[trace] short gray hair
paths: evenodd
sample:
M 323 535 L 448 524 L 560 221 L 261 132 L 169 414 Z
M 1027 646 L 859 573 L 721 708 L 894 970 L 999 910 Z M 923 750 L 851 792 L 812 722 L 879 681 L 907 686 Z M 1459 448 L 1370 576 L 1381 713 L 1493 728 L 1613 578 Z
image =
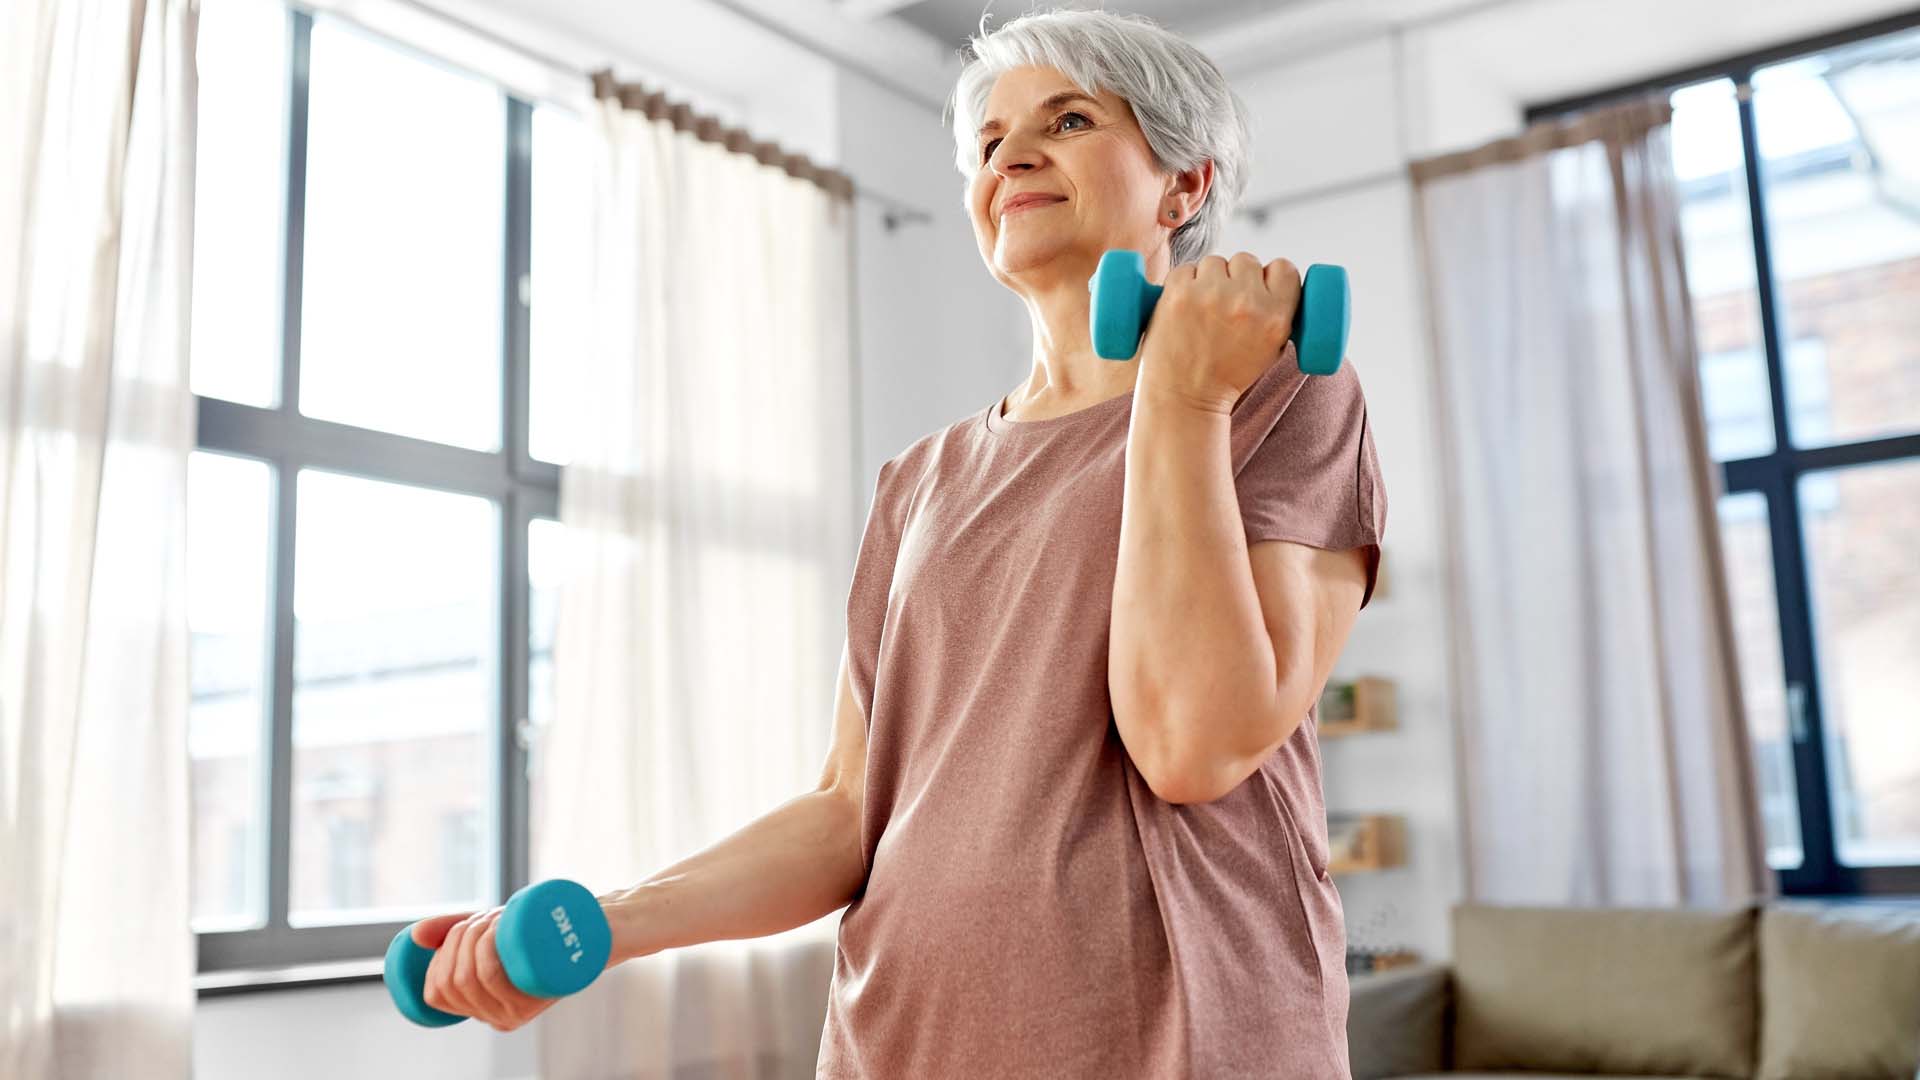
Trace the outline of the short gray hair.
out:
M 1209 158 L 1214 162 L 1214 179 L 1199 211 L 1176 229 L 1171 242 L 1170 265 L 1194 262 L 1211 252 L 1228 217 L 1244 193 L 1251 136 L 1245 120 L 1246 108 L 1215 63 L 1197 48 L 1145 16 L 1107 11 L 1056 9 L 1025 14 L 992 31 L 971 36 L 963 54 L 969 54 L 948 105 L 956 144 L 956 165 L 969 183 L 980 165 L 976 137 L 990 92 L 1000 75 L 1014 67 L 1035 66 L 1056 68 L 1088 95 L 1108 89 L 1128 102 L 1162 173 L 1171 174 L 1196 168 Z

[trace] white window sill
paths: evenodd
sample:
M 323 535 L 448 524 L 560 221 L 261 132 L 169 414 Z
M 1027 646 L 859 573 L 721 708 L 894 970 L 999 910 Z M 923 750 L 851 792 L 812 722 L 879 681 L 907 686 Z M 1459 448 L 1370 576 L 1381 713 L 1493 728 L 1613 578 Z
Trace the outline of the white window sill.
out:
M 196 993 L 202 997 L 276 989 L 291 989 L 379 980 L 385 965 L 380 957 L 354 960 L 295 965 L 273 968 L 238 969 L 198 973 L 194 980 Z

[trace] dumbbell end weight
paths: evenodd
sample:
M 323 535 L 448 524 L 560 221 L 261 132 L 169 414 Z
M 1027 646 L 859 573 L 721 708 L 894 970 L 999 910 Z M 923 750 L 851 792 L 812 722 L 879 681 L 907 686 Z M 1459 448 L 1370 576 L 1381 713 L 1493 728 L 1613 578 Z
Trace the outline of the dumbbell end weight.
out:
M 558 998 L 583 990 L 603 971 L 611 954 L 612 932 L 597 898 L 581 884 L 562 879 L 552 879 L 523 887 L 510 897 L 495 926 L 495 947 L 509 980 L 523 992 L 536 997 Z M 384 980 L 397 1009 L 408 1019 L 423 1026 L 440 1027 L 460 1022 L 464 1017 L 433 1008 L 424 1001 L 424 981 L 434 951 L 412 941 L 411 927 L 401 930 L 391 942 L 385 958 Z
M 1337 371 L 1345 355 L 1351 320 L 1350 288 L 1345 267 L 1332 264 L 1311 264 L 1303 277 L 1299 307 L 1290 339 L 1294 342 L 1300 369 L 1309 375 L 1332 375 Z
M 433 1008 L 424 1001 L 424 986 L 427 969 L 435 952 L 412 941 L 410 926 L 401 930 L 391 942 L 385 956 L 384 981 L 397 1010 L 407 1019 L 424 1027 L 443 1027 L 462 1022 L 465 1017 Z
M 1163 288 L 1147 281 L 1144 272 L 1144 257 L 1140 252 L 1128 249 L 1110 249 L 1104 253 L 1089 283 L 1090 299 L 1090 335 L 1096 354 L 1108 360 L 1128 360 L 1137 352 L 1140 339 Z
M 552 879 L 526 886 L 513 895 L 496 931 L 497 950 L 510 981 L 525 993 L 538 997 L 562 997 L 582 990 L 602 973 L 611 953 L 611 929 L 596 896 L 584 886 L 566 879 Z

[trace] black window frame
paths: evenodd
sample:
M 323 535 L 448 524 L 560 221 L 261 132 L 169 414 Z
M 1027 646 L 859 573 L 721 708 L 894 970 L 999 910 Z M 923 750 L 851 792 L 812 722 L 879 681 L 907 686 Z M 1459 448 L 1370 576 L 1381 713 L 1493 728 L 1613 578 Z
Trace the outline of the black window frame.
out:
M 557 520 L 561 466 L 529 456 L 529 344 L 533 104 L 501 89 L 505 130 L 501 363 L 502 449 L 487 452 L 307 417 L 299 413 L 299 394 L 308 117 L 314 13 L 289 5 L 284 194 L 279 404 L 269 409 L 197 395 L 198 449 L 267 463 L 273 474 L 271 637 L 266 716 L 261 717 L 266 782 L 262 805 L 266 863 L 266 924 L 257 928 L 197 932 L 199 971 L 206 973 L 269 969 L 378 958 L 407 921 L 298 926 L 289 923 L 294 632 L 294 569 L 298 473 L 308 468 L 486 498 L 498 508 L 499 661 L 489 767 L 493 795 L 490 903 L 498 903 L 528 880 L 527 753 L 530 666 L 528 532 L 534 519 Z M 375 33 L 385 44 L 443 68 L 447 62 Z
M 1766 497 L 1803 858 L 1800 867 L 1774 870 L 1782 895 L 1847 897 L 1920 895 L 1920 866 L 1849 867 L 1839 862 L 1834 834 L 1820 680 L 1799 498 L 1800 477 L 1850 466 L 1920 460 L 1920 433 L 1868 439 L 1830 446 L 1799 448 L 1790 439 L 1777 281 L 1774 277 L 1751 84 L 1755 69 L 1920 26 L 1920 9 L 1670 72 L 1633 83 L 1524 107 L 1524 123 L 1548 121 L 1604 104 L 1723 78 L 1733 83 L 1739 117 L 1761 327 L 1770 391 L 1775 449 L 1771 453 L 1723 462 L 1723 493 L 1758 492 Z

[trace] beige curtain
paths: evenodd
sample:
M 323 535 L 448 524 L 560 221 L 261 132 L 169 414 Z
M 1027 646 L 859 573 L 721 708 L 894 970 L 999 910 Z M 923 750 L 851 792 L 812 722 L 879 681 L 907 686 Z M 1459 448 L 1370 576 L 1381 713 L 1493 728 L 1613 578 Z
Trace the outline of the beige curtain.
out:
M 192 0 L 9 0 L 0 6 L 0 1077 L 40 1080 L 187 1078 L 195 946 L 189 926 L 186 542 L 187 462 L 196 438 L 187 357 L 196 85 L 193 60 L 197 18 Z
M 560 509 L 567 559 L 557 610 L 554 717 L 536 745 L 534 877 L 570 876 L 598 892 L 640 881 L 815 786 L 827 751 L 850 565 L 864 502 L 855 486 L 849 293 L 851 204 L 811 181 L 678 127 L 664 110 L 622 106 L 617 95 L 598 98 L 593 116 L 594 205 L 593 326 L 572 462 L 563 469 Z M 549 1080 L 813 1077 L 839 923 L 836 915 L 776 937 L 698 945 L 629 962 L 547 1013 L 540 1030 L 541 1075 Z
M 1433 347 L 1454 631 L 1450 636 L 1467 901 L 1556 905 L 1721 905 L 1770 895 L 1751 744 L 1745 727 L 1715 511 L 1720 479 L 1706 447 L 1664 100 L 1624 104 L 1412 167 Z

